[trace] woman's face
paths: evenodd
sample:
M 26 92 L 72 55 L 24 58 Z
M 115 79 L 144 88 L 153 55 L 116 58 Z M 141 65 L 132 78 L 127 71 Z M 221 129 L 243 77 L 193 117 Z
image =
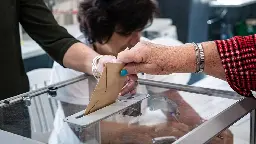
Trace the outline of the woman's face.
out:
M 120 52 L 126 49 L 127 48 L 132 48 L 134 46 L 140 41 L 141 33 L 140 31 L 136 31 L 131 34 L 132 35 L 127 36 L 123 36 L 115 32 L 113 34 L 109 41 L 101 46 L 104 50 L 104 54 L 109 55 L 113 55 L 115 56 Z

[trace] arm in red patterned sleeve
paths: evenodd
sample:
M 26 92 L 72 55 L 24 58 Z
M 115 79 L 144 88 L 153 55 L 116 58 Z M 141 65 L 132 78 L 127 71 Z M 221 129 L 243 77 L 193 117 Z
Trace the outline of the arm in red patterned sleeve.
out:
M 227 40 L 219 40 L 215 41 L 215 42 L 217 46 L 224 69 L 225 70 L 226 78 L 229 84 L 235 91 L 244 96 L 252 96 L 252 94 L 251 90 L 255 91 L 256 89 L 256 35 L 251 35 L 249 36 L 237 36 Z

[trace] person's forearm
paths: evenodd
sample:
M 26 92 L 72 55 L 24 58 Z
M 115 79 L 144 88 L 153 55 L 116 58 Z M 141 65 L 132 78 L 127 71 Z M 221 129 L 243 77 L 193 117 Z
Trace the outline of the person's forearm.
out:
M 93 58 L 94 58 L 99 54 L 94 51 L 92 49 L 81 43 L 75 43 L 68 49 L 64 56 L 63 61 L 64 66 L 78 71 L 90 74 L 92 74 L 92 62 Z
M 196 56 L 195 49 L 193 44 L 186 44 L 176 47 L 171 47 L 170 52 L 171 50 L 172 56 L 171 60 L 174 70 L 172 71 L 179 73 L 188 73 L 195 72 L 196 70 Z M 204 72 L 209 75 L 225 80 L 226 80 L 224 71 L 218 51 L 214 42 L 203 42 L 202 45 L 204 50 L 205 58 L 205 63 Z

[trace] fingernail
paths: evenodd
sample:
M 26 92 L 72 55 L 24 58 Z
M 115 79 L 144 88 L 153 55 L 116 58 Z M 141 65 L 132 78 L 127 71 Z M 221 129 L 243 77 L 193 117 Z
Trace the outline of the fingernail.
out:
M 128 73 L 129 72 L 125 69 L 123 69 L 122 71 L 121 69 L 120 75 L 122 76 L 126 76 Z

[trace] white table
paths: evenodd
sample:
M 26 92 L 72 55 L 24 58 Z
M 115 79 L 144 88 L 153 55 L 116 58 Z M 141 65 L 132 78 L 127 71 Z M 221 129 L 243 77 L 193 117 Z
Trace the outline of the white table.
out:
M 209 3 L 211 7 L 241 7 L 256 3 L 256 0 L 214 0 L 216 1 L 212 1 Z

